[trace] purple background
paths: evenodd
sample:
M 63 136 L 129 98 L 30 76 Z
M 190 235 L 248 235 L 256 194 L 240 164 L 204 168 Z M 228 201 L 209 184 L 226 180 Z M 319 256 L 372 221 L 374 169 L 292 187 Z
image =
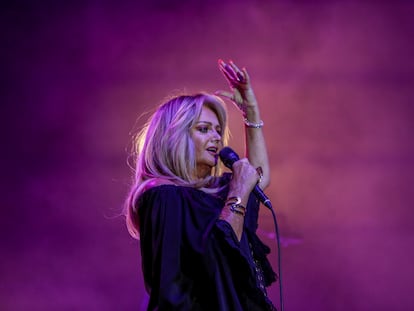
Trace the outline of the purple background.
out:
M 412 1 L 317 1 L 194 1 L 89 1 L 72 2 L 44 1 L 40 4 L 1 4 L 1 104 L 3 133 L 2 162 L 0 297 L 0 310 L 141 310 L 146 298 L 141 274 L 138 242 L 130 238 L 119 214 L 130 183 L 130 173 L 126 161 L 131 132 L 147 119 L 138 117 L 152 109 L 166 96 L 179 91 L 212 91 L 228 88 L 216 65 L 217 58 L 232 59 L 249 70 L 262 110 L 272 169 L 272 185 L 267 191 L 275 207 L 282 236 L 282 268 L 286 311 L 317 310 L 413 310 L 414 252 L 414 188 L 413 97 L 414 81 L 414 5 Z M 273 249 L 271 260 L 277 266 L 276 245 L 272 237 L 274 230 L 270 212 L 262 208 L 260 222 L 260 235 Z M 235 108 L 229 104 L 233 148 L 242 153 L 242 121 Z M 278 288 L 278 283 L 270 289 L 270 295 L 278 306 Z

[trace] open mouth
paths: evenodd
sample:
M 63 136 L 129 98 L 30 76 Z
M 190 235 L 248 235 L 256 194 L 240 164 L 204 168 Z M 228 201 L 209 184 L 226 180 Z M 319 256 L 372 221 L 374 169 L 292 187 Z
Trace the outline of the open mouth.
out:
M 207 151 L 214 156 L 218 155 L 217 154 L 218 148 L 216 147 L 211 147 L 207 148 Z

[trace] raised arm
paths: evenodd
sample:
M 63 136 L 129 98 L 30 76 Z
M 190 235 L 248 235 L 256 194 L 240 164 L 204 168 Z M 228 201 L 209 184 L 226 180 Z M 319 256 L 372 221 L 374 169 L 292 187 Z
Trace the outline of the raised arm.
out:
M 222 60 L 218 60 L 219 68 L 228 82 L 232 91 L 231 92 L 219 91 L 216 94 L 225 97 L 231 100 L 241 112 L 245 123 L 245 138 L 246 156 L 251 164 L 255 167 L 261 167 L 263 175 L 259 184 L 262 189 L 266 188 L 270 182 L 270 169 L 266 144 L 262 129 L 263 125 L 258 104 L 251 83 L 250 78 L 245 68 L 240 70 L 231 60 L 227 63 Z

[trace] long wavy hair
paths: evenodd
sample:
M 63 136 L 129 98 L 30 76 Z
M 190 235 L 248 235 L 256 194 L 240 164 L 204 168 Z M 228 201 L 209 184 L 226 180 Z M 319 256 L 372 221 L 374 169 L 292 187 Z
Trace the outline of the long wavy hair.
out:
M 136 220 L 137 202 L 147 183 L 156 178 L 166 179 L 177 185 L 194 187 L 210 193 L 218 191 L 217 179 L 222 169 L 218 166 L 212 169 L 211 175 L 201 180 L 196 177 L 196 153 L 190 130 L 194 127 L 200 116 L 203 106 L 211 109 L 216 115 L 222 130 L 222 142 L 226 146 L 229 135 L 227 124 L 227 113 L 224 102 L 218 96 L 203 93 L 192 95 L 182 95 L 174 97 L 158 107 L 141 130 L 134 136 L 132 154 L 135 177 L 129 194 L 127 198 L 124 211 L 128 230 L 132 237 L 139 239 L 139 225 Z

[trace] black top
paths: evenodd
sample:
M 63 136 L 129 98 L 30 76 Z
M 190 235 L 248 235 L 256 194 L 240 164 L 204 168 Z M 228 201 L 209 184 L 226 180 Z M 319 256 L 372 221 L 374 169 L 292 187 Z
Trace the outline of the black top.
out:
M 170 185 L 160 185 L 145 191 L 138 200 L 138 219 L 140 226 L 140 242 L 143 274 L 147 290 L 150 296 L 148 310 L 213 310 L 217 311 L 238 310 L 275 310 L 266 293 L 265 288 L 277 279 L 266 257 L 271 250 L 260 241 L 256 234 L 258 217 L 259 203 L 252 195 L 249 199 L 242 238 L 240 243 L 229 223 L 218 218 L 228 192 L 227 186 L 221 193 L 211 195 L 195 188 Z M 227 173 L 221 181 L 228 183 L 229 177 Z

